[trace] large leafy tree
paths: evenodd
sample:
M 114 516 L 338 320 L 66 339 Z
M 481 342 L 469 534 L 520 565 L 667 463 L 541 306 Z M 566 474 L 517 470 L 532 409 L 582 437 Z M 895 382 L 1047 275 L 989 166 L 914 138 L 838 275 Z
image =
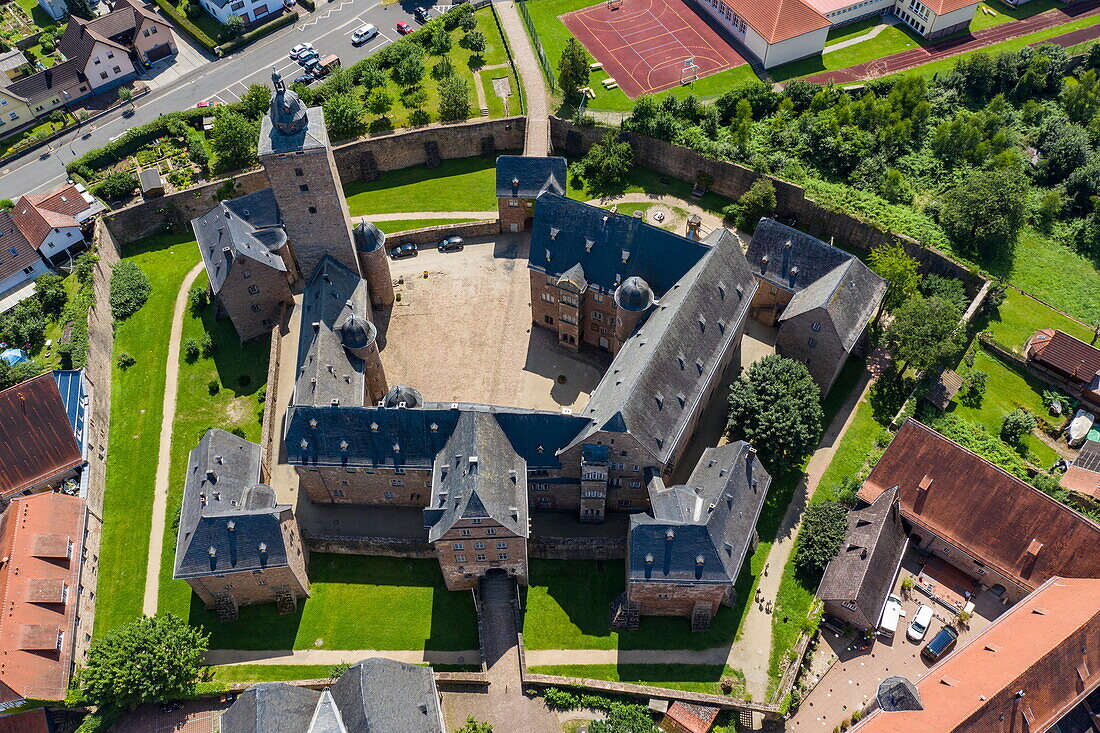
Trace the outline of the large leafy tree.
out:
M 251 84 L 240 100 L 240 107 L 243 114 L 250 120 L 259 120 L 268 112 L 273 91 L 268 86 L 261 84 Z
M 248 119 L 238 112 L 230 109 L 219 110 L 211 132 L 210 145 L 217 157 L 216 166 L 219 171 L 228 171 L 247 167 L 257 162 L 257 145 L 259 133 L 259 127 L 257 123 Z
M 35 281 L 35 297 L 40 301 L 42 309 L 47 315 L 56 316 L 60 314 L 66 303 L 68 297 L 63 283 L 63 279 L 60 275 L 53 273 L 48 273 L 38 277 Z
M 919 369 L 926 369 L 944 361 L 956 352 L 963 339 L 962 329 L 957 329 L 962 314 L 956 305 L 939 297 L 912 298 L 899 308 L 886 332 L 886 343 L 893 356 L 901 362 L 901 372 L 911 365 Z
M 770 471 L 791 469 L 814 449 L 822 435 L 824 416 L 820 403 L 820 390 L 803 363 L 778 355 L 771 355 L 757 361 L 744 371 L 732 386 L 727 430 L 732 438 L 746 440 L 756 449 Z
M 945 195 L 940 224 L 959 249 L 971 252 L 988 261 L 1011 252 L 1026 218 L 1028 197 L 1028 183 L 1017 171 L 1001 169 L 997 170 L 974 170 Z
M 578 163 L 578 171 L 592 192 L 609 193 L 619 187 L 633 166 L 634 148 L 628 141 L 618 141 L 615 133 L 608 132 L 601 140 L 595 143 Z
M 132 708 L 144 702 L 164 701 L 184 696 L 192 691 L 210 636 L 168 612 L 151 617 L 144 617 L 110 631 L 96 639 L 90 648 L 87 666 L 81 672 L 79 677 L 81 688 L 88 701 L 96 705 L 115 704 L 125 708 Z
M 470 115 L 471 106 L 469 96 L 469 86 L 466 80 L 456 75 L 452 75 L 442 80 L 439 85 L 439 113 L 442 121 L 466 120 Z
M 558 63 L 557 70 L 557 81 L 560 89 L 567 99 L 576 95 L 579 89 L 588 85 L 590 76 L 589 56 L 581 44 L 575 38 L 570 38 L 566 44 Z
M 847 509 L 837 502 L 827 501 L 810 506 L 805 512 L 797 538 L 794 561 L 797 568 L 802 571 L 814 575 L 820 574 L 839 549 L 847 530 Z
M 67 0 L 66 4 L 71 15 L 84 19 L 90 20 L 96 16 L 94 8 L 89 0 Z
M 885 310 L 892 312 L 898 308 L 911 296 L 917 293 L 921 281 L 916 260 L 908 255 L 900 244 L 895 243 L 878 247 L 872 250 L 869 256 L 870 267 L 877 274 L 888 281 L 889 285 L 884 300 Z
M 323 110 L 327 131 L 332 139 L 339 140 L 356 137 L 366 131 L 366 124 L 364 118 L 364 104 L 360 97 L 354 94 L 336 94 L 327 99 L 323 106 Z

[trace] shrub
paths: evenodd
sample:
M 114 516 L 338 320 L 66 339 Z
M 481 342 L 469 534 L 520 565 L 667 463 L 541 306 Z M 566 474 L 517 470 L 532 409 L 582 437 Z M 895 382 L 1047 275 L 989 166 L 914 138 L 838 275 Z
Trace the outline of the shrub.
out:
M 7 211 L 11 211 L 14 207 L 14 201 L 10 199 L 0 199 L 0 210 Z
M 136 363 L 136 359 L 132 355 L 127 352 L 123 352 L 118 355 L 116 362 L 118 367 L 124 370 L 132 366 Z
M 430 113 L 422 109 L 414 109 L 409 116 L 409 121 L 411 126 L 421 126 L 429 124 L 431 121 Z
M 980 407 L 985 395 L 988 375 L 987 373 L 976 370 L 970 372 L 966 377 L 959 400 L 964 405 L 975 408 Z
M 200 348 L 203 356 L 210 359 L 216 350 L 216 345 L 209 333 L 204 333 L 201 337 L 199 341 Z
M 209 305 L 210 299 L 209 291 L 206 287 L 200 286 L 194 286 L 189 290 L 188 299 L 190 308 L 193 314 L 197 314 L 204 310 Z
M 337 679 L 347 672 L 350 667 L 350 664 L 342 662 L 331 667 L 329 671 L 329 677 L 333 679 Z
M 746 192 L 739 200 L 740 211 L 736 221 L 738 228 L 750 232 L 754 231 L 760 218 L 774 213 L 777 204 L 775 187 L 769 178 L 759 177 L 754 181 Z
M 200 354 L 200 347 L 198 342 L 193 338 L 187 338 L 184 343 L 183 348 L 185 358 L 188 363 L 194 363 L 198 358 Z
M 110 303 L 113 315 L 116 320 L 122 320 L 136 313 L 145 303 L 151 290 L 151 285 L 146 275 L 135 263 L 128 261 L 123 261 L 113 265 L 110 286 Z
M 114 171 L 106 176 L 103 181 L 95 185 L 91 192 L 97 197 L 110 200 L 115 200 L 127 197 L 133 193 L 135 186 L 134 178 L 126 171 Z
M 257 392 L 257 402 L 263 405 L 266 401 L 266 396 L 267 386 L 265 383 Z
M 221 384 L 216 380 L 210 380 L 207 385 L 209 394 L 212 396 L 216 395 L 220 392 Z
M 554 710 L 569 710 L 575 708 L 579 705 L 579 699 L 577 695 L 571 692 L 557 688 L 548 687 L 543 695 L 547 706 Z
M 1022 408 L 1018 408 L 1004 415 L 1001 426 L 1000 435 L 1005 441 L 1011 443 L 1018 443 L 1023 436 L 1035 428 L 1037 422 L 1035 416 Z
M 237 381 L 238 385 L 242 387 L 246 387 L 251 384 L 252 379 L 249 374 L 243 374 L 238 377 Z
M 95 266 L 99 259 L 98 256 L 89 251 L 86 251 L 78 256 L 74 261 L 74 270 L 78 283 L 85 285 L 91 281 Z
M 845 507 L 836 502 L 827 501 L 812 505 L 805 512 L 797 538 L 794 559 L 796 567 L 805 572 L 815 575 L 823 571 L 828 562 L 836 555 L 847 530 L 847 511 Z

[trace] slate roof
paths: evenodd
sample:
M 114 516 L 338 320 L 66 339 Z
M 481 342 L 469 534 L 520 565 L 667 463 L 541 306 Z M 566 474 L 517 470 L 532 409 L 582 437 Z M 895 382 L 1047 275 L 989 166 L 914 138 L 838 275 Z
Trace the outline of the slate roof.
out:
M 720 378 L 716 371 L 722 358 L 740 337 L 756 285 L 734 235 L 722 228 L 707 238 L 711 247 L 681 279 L 670 285 L 646 320 L 624 344 L 594 391 L 582 415 L 590 424 L 566 448 L 582 443 L 598 431 L 631 433 L 653 457 L 656 464 L 668 463 L 678 444 L 690 437 L 684 434 L 696 414 L 712 380 Z
M 872 502 L 883 492 L 897 485 L 903 517 L 916 526 L 919 535 L 925 527 L 1025 588 L 1035 588 L 1050 577 L 1100 577 L 1100 526 L 1087 518 L 915 420 L 909 419 L 904 423 L 858 493 L 862 500 Z
M 879 615 L 892 589 L 894 578 L 906 546 L 907 538 L 897 501 L 898 491 L 896 487 L 882 492 L 870 506 L 850 512 L 847 517 L 848 529 L 837 555 L 828 563 L 817 591 L 817 597 L 827 601 L 855 601 L 866 615 L 871 624 L 877 624 Z
M 536 198 L 542 193 L 547 191 L 564 196 L 566 192 L 566 180 L 567 160 L 562 157 L 543 157 L 502 155 L 496 159 L 496 197 L 525 198 Z
M 35 246 L 31 244 L 17 227 L 10 213 L 6 211 L 0 211 L 0 281 L 22 272 L 26 267 L 39 264 L 42 260 Z
M 818 239 L 768 218 L 762 218 L 747 249 L 746 257 L 754 274 L 772 285 L 795 294 L 780 316 L 782 322 L 819 308 L 827 312 L 846 350 L 850 352 L 867 325 L 875 316 L 888 287 L 887 282 L 864 265 L 858 258 Z
M 514 449 L 526 462 L 529 469 L 554 469 L 562 467 L 557 452 L 586 424 L 583 418 L 565 414 L 486 405 L 426 403 L 423 408 L 413 409 L 367 407 L 289 406 L 285 440 L 289 462 L 294 465 L 340 465 L 353 467 L 431 469 L 436 456 L 449 439 L 463 413 L 473 411 L 487 412 L 493 415 Z
M 332 696 L 339 708 L 348 731 L 359 733 L 444 733 L 443 720 L 433 672 L 430 667 L 408 664 L 380 658 L 370 658 L 353 665 L 345 672 L 331 689 Z
M 175 554 L 174 579 L 286 566 L 287 558 L 279 516 L 291 507 L 277 504 L 274 490 L 260 482 L 261 450 L 259 446 L 220 429 L 208 430 L 189 455 Z
M 514 449 L 493 415 L 487 412 L 463 412 L 460 416 L 453 432 L 433 462 L 432 495 L 429 507 L 424 510 L 425 525 L 429 530 L 429 541 L 436 541 L 453 527 L 458 520 L 472 518 L 490 518 L 518 536 L 528 536 L 527 464 Z
M 316 706 L 309 726 L 308 733 L 348 733 L 340 711 L 329 689 L 324 689 Z
M 5 72 L 14 71 L 19 68 L 28 63 L 27 59 L 19 49 L 12 49 L 8 51 L 0 53 L 0 72 Z
M 220 730 L 224 733 L 309 733 L 315 707 L 321 696 L 321 692 L 280 682 L 268 682 L 254 685 L 245 690 L 220 717 Z
M 327 253 L 321 259 L 304 289 L 297 361 L 297 375 L 293 403 L 331 406 L 333 399 L 340 405 L 363 405 L 366 388 L 365 361 L 348 349 L 364 347 L 375 340 L 378 331 L 370 321 L 371 310 L 367 283 L 359 276 Z
M 191 221 L 212 289 L 216 293 L 220 291 L 230 270 L 238 257 L 246 258 L 251 268 L 253 262 L 285 273 L 286 265 L 278 253 L 286 243 L 287 237 L 272 189 L 264 189 L 235 199 L 220 202 L 205 214 Z
M 128 46 L 117 40 L 113 40 L 111 36 L 126 33 L 127 27 L 132 35 L 134 16 L 131 8 L 127 8 L 92 20 L 86 20 L 75 16 L 71 16 L 64 32 L 58 42 L 57 49 L 67 59 L 81 59 L 81 66 L 85 66 L 97 42 L 128 54 Z
M 5 90 L 25 100 L 36 100 L 68 90 L 80 83 L 86 83 L 87 79 L 83 72 L 87 58 L 70 58 L 51 67 L 10 83 Z
M 57 383 L 51 373 L 47 372 L 0 392 L 0 496 L 9 497 L 82 465 L 84 461 L 66 406 L 61 397 Z
M 258 146 L 258 156 L 324 148 L 329 147 L 329 140 L 325 126 L 323 113 L 321 107 L 313 107 L 305 110 L 306 124 L 295 132 L 289 134 L 281 132 L 273 125 L 269 114 L 261 120 L 261 131 Z M 295 93 L 291 90 L 287 90 L 287 95 Z
M 633 275 L 643 278 L 659 298 L 686 274 L 708 251 L 707 246 L 645 223 L 638 219 L 609 211 L 548 192 L 537 197 L 528 265 L 532 269 L 558 278 L 579 263 L 587 284 L 611 295 L 621 281 Z M 628 253 L 626 262 L 622 261 L 624 251 Z
M 1040 329 L 1030 338 L 1026 350 L 1029 358 L 1046 367 L 1079 383 L 1089 383 L 1100 371 L 1100 350 L 1059 330 L 1051 329 Z
M 747 442 L 740 441 L 722 446 L 706 448 L 686 484 L 666 488 L 657 475 L 648 482 L 653 515 L 633 514 L 629 525 L 629 580 L 653 582 L 734 583 L 753 540 L 756 523 L 772 480 Z

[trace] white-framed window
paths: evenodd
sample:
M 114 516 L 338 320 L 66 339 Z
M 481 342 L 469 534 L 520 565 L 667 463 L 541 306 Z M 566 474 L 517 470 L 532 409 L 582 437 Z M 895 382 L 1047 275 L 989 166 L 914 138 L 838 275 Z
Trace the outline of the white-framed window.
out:
M 518 199 L 509 199 L 509 207 L 512 208 L 517 208 L 519 207 L 519 203 Z
M 476 560 L 480 562 L 484 562 L 486 559 L 486 555 L 484 554 L 477 554 L 476 556 Z
M 393 499 L 395 494 L 391 491 L 385 491 L 383 496 L 387 499 Z
M 816 332 L 821 330 L 821 323 L 819 322 L 813 322 L 811 326 L 812 330 Z
M 498 553 L 498 560 L 503 561 L 507 561 L 508 557 L 507 553 Z
M 392 479 L 394 480 L 391 480 L 391 486 L 396 487 L 402 487 L 405 485 L 404 484 L 403 480 L 396 479 Z
M 462 529 L 461 531 L 461 535 L 464 536 L 470 536 L 471 534 L 471 530 L 469 529 Z
M 497 549 L 507 549 L 507 542 L 505 541 L 501 541 L 497 542 Z
M 551 304 L 555 303 L 555 299 L 551 294 L 547 293 L 542 293 L 541 298 L 543 301 Z
M 464 544 L 462 543 L 455 543 L 452 545 L 452 549 L 456 551 L 460 551 L 464 550 Z
M 342 497 L 346 496 L 345 492 L 343 490 L 335 489 L 337 490 L 333 490 L 333 495 L 336 497 Z
M 477 550 L 483 550 L 487 547 L 486 546 L 484 542 L 475 542 L 474 545 L 474 549 Z
M 461 563 L 467 562 L 466 561 L 466 555 L 464 554 L 456 554 L 455 557 L 455 561 Z
M 486 530 L 486 534 L 489 535 L 495 535 L 497 529 L 493 528 L 487 528 Z
M 483 524 L 482 523 L 482 519 L 478 518 L 474 518 L 476 519 L 472 519 L 472 524 L 477 525 Z

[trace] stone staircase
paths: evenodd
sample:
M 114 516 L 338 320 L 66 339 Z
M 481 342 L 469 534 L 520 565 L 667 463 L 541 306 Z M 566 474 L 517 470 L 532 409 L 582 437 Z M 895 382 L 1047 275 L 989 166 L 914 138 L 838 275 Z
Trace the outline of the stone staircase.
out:
M 214 609 L 220 620 L 236 620 L 238 616 L 238 606 L 231 592 L 227 590 L 214 592 Z
M 609 628 L 616 630 L 638 630 L 640 623 L 640 602 L 627 600 L 627 592 L 623 592 L 612 601 L 609 614 Z
M 290 614 L 296 612 L 296 597 L 287 584 L 275 586 L 276 605 L 278 612 L 282 615 Z

